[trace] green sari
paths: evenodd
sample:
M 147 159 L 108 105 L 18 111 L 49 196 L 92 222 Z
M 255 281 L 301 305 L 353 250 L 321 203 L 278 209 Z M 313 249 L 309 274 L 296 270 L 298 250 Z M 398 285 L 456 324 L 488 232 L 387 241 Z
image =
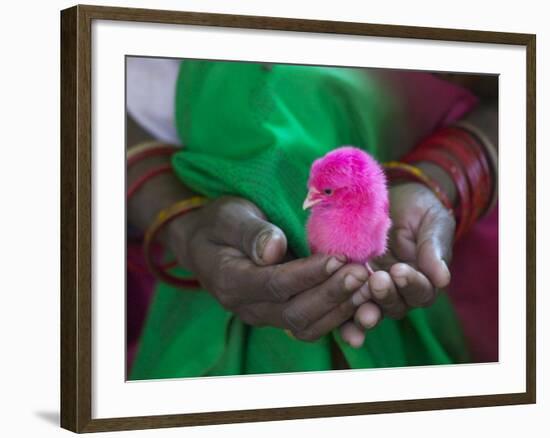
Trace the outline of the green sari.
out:
M 382 161 L 390 157 L 385 145 L 395 142 L 398 123 L 406 127 L 407 120 L 402 120 L 400 99 L 388 92 L 368 71 L 357 69 L 283 65 L 266 66 L 261 64 L 234 62 L 184 61 L 181 66 L 176 93 L 175 120 L 184 148 L 173 157 L 173 166 L 176 174 L 189 188 L 210 198 L 231 195 L 247 198 L 261 208 L 269 220 L 284 230 L 293 253 L 300 257 L 309 255 L 305 233 L 306 214 L 301 207 L 306 191 L 306 182 L 312 160 L 341 145 L 351 144 L 365 149 Z M 413 310 L 401 321 L 385 319 L 374 329 L 369 331 L 363 348 L 354 349 L 342 342 L 337 329 L 316 342 L 308 343 L 291 338 L 283 330 L 269 327 L 257 328 L 246 325 L 230 312 L 225 311 L 207 291 L 186 291 L 159 282 L 156 288 L 131 374 L 130 379 L 147 379 L 328 370 L 332 369 L 331 342 L 336 342 L 351 368 L 389 367 L 467 362 L 468 357 L 458 322 L 448 298 L 443 292 L 432 307 Z

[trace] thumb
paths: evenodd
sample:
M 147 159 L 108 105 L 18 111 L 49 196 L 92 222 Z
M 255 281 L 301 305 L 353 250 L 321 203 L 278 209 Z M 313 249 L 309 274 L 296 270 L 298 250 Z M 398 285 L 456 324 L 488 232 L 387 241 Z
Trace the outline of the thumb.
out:
M 278 263 L 284 258 L 287 248 L 286 236 L 280 228 L 267 221 L 259 208 L 248 201 L 236 198 L 231 198 L 226 200 L 218 211 L 216 223 L 216 234 L 219 241 L 236 248 L 246 255 L 257 265 L 269 265 Z
M 286 253 L 287 247 L 287 242 L 286 237 L 282 230 L 276 226 L 259 217 L 252 214 L 242 224 L 242 233 L 239 248 L 243 252 L 253 261 L 258 265 L 271 265 L 282 261 Z
M 450 259 L 454 234 L 455 224 L 453 217 L 447 211 L 441 211 L 431 218 L 427 218 L 420 228 L 417 240 L 417 263 L 421 272 L 426 275 L 432 284 L 437 288 L 444 288 L 450 283 L 451 275 L 447 264 Z

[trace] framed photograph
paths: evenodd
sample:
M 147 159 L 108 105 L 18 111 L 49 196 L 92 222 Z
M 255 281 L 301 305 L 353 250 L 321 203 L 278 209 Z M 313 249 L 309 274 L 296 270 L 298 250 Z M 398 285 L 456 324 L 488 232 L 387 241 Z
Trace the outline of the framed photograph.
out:
M 61 426 L 76 433 L 535 403 L 535 35 L 344 22 L 87 6 L 76 6 L 61 12 Z

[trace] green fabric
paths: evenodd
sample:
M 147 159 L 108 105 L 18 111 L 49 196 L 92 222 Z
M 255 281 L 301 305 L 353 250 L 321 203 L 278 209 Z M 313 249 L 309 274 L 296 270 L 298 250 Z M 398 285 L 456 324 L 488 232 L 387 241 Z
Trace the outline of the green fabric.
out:
M 176 124 L 185 149 L 175 155 L 173 161 L 174 171 L 188 187 L 211 198 L 227 195 L 237 195 L 249 199 L 262 209 L 270 221 L 278 225 L 286 233 L 290 247 L 297 256 L 309 255 L 305 233 L 306 214 L 301 207 L 306 191 L 306 183 L 312 161 L 339 145 L 351 144 L 365 149 L 382 161 L 388 156 L 383 146 L 397 124 L 398 100 L 380 87 L 375 78 L 358 69 L 279 65 L 267 68 L 261 64 L 234 62 L 184 61 L 181 66 L 176 95 Z M 131 375 L 132 379 L 324 370 L 331 369 L 330 337 L 334 338 L 352 368 L 458 363 L 466 361 L 467 355 L 457 320 L 447 296 L 443 293 L 434 305 L 427 309 L 415 309 L 402 321 L 385 320 L 367 335 L 365 346 L 356 350 L 343 343 L 336 331 L 315 343 L 307 343 L 291 339 L 281 329 L 249 327 L 220 307 L 208 293 L 176 290 L 161 283 L 157 288 Z

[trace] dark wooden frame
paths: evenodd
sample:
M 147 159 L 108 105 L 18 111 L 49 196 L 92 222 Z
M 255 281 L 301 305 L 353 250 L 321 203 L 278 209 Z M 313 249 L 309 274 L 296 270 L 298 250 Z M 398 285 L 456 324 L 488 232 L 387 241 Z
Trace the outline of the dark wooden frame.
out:
M 536 193 L 535 118 L 535 71 L 536 35 L 525 34 L 341 22 L 250 16 L 88 6 L 76 6 L 61 12 L 61 427 L 77 432 L 87 432 L 278 420 L 458 408 L 535 403 L 536 399 L 535 242 Z M 91 294 L 91 77 L 91 20 L 113 20 L 277 30 L 373 36 L 506 44 L 525 46 L 527 51 L 527 87 L 526 91 L 527 113 L 527 259 L 527 311 L 526 392 L 522 393 L 377 402 L 206 413 L 98 419 L 91 419 L 92 364 L 91 359 L 92 333 Z

